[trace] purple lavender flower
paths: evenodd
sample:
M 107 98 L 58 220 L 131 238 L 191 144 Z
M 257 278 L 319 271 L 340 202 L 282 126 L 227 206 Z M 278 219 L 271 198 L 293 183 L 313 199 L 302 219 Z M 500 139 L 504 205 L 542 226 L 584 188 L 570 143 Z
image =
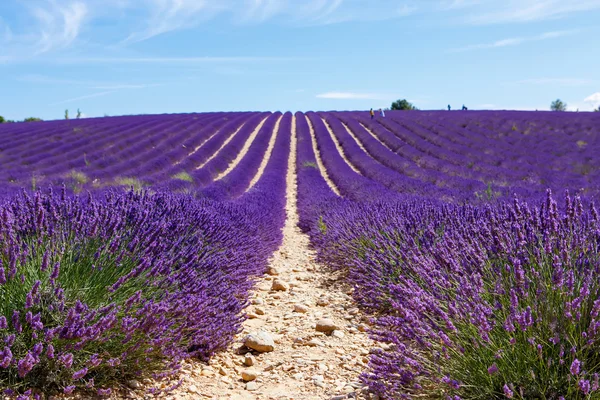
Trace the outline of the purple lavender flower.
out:
M 578 375 L 580 374 L 580 370 L 581 364 L 579 360 L 575 358 L 570 367 L 570 371 L 572 375 Z
M 496 364 L 494 362 L 488 369 L 488 374 L 492 375 L 496 374 L 499 370 Z
M 507 384 L 506 383 L 503 387 L 504 395 L 508 398 L 510 399 L 513 398 L 514 393 L 513 392 Z
M 589 380 L 587 380 L 581 379 L 580 381 L 579 379 L 578 385 L 579 389 L 586 395 L 590 393 L 590 384 Z
M 88 373 L 88 369 L 86 368 L 84 368 L 80 370 L 73 373 L 72 378 L 74 380 L 78 380 L 83 378 Z

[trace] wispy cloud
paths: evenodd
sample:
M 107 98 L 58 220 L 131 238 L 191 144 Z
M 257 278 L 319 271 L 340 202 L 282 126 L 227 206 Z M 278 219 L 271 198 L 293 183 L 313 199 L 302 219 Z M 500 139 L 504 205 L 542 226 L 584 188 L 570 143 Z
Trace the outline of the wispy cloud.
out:
M 568 1 L 560 0 L 482 0 L 478 1 L 467 1 L 471 11 L 463 17 L 466 22 L 479 25 L 488 24 L 527 22 L 561 18 L 576 13 L 600 9 L 600 0 L 572 0 Z
M 103 92 L 93 93 L 91 94 L 78 97 L 65 100 L 49 104 L 49 106 L 53 106 L 71 103 L 74 102 L 88 99 L 100 97 L 108 95 L 113 93 L 116 91 L 105 91 Z
M 296 25 L 323 25 L 362 20 L 378 20 L 405 17 L 412 14 L 418 9 L 416 0 L 379 0 L 375 2 L 364 0 L 304 0 L 220 0 L 216 1 L 200 0 L 139 0 L 126 2 L 129 6 L 144 15 L 144 20 L 121 44 L 129 44 L 144 41 L 165 33 L 191 28 L 221 15 L 229 16 L 232 22 L 239 24 L 255 24 L 273 20 L 279 23 L 286 23 Z
M 544 85 L 567 86 L 582 86 L 594 84 L 599 82 L 596 80 L 585 79 L 579 78 L 537 78 L 535 79 L 529 79 L 521 80 L 514 83 L 519 84 Z
M 349 100 L 386 100 L 387 96 L 380 94 L 367 93 L 347 92 L 325 92 L 327 93 L 318 94 L 315 98 L 326 99 Z
M 89 57 L 65 58 L 55 59 L 54 62 L 62 64 L 199 64 L 222 63 L 241 63 L 264 62 L 289 61 L 296 61 L 300 58 L 286 57 L 247 57 L 243 56 L 221 57 L 216 57 L 207 56 L 203 57 Z
M 23 82 L 50 85 L 66 85 L 87 87 L 91 89 L 108 90 L 139 89 L 162 86 L 165 84 L 159 83 L 128 83 L 108 82 L 104 82 L 85 80 L 67 79 L 48 76 L 37 74 L 28 74 L 17 77 L 16 80 Z
M 39 4 L 31 5 L 30 10 L 32 15 L 37 22 L 38 30 L 38 36 L 36 53 L 43 53 L 56 48 L 66 47 L 72 43 L 79 35 L 83 24 L 88 13 L 87 4 L 81 1 L 59 2 L 55 0 L 48 0 Z
M 563 31 L 557 31 L 547 32 L 536 36 L 508 38 L 489 43 L 472 45 L 448 50 L 449 53 L 453 53 L 487 49 L 508 47 L 520 45 L 524 43 L 535 42 L 547 40 L 572 35 L 579 32 L 578 30 L 565 30 Z

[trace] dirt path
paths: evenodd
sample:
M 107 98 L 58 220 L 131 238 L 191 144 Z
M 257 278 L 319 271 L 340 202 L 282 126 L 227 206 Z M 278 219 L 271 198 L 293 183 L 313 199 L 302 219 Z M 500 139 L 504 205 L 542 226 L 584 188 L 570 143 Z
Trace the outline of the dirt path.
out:
M 266 151 L 262 161 L 256 174 L 250 183 L 250 184 L 246 191 L 250 190 L 260 179 L 269 161 L 275 145 L 280 129 L 280 124 L 283 118 L 283 114 L 276 122 L 268 146 L 267 151 Z
M 319 151 L 315 133 L 312 123 L 309 118 L 305 115 L 306 120 L 308 125 L 311 138 L 311 141 L 313 150 L 319 171 L 326 182 L 331 189 L 337 196 L 342 196 L 339 190 L 335 184 L 330 178 L 324 165 Z
M 338 152 L 342 158 L 351 169 L 355 172 L 360 175 L 362 175 L 360 171 L 350 162 L 345 153 L 341 145 L 338 140 L 333 131 L 325 119 L 321 118 L 332 140 L 333 141 Z
M 250 147 L 256 138 L 266 121 L 270 117 L 266 117 L 260 122 L 248 138 L 244 144 L 242 148 L 235 159 L 231 162 L 226 170 L 218 175 L 214 180 L 217 181 L 223 178 L 229 174 L 239 163 L 246 155 Z M 275 135 L 275 131 L 274 131 L 271 136 Z
M 296 153 L 295 119 L 293 121 L 292 151 L 288 162 L 286 220 L 283 243 L 270 262 L 268 273 L 258 284 L 247 312 L 249 317 L 235 343 L 229 350 L 213 357 L 208 365 L 193 361 L 184 365 L 181 388 L 165 397 L 170 400 L 189 399 L 290 399 L 306 400 L 319 399 L 369 398 L 357 377 L 365 369 L 368 354 L 374 343 L 365 335 L 366 321 L 352 303 L 349 289 L 341 277 L 316 264 L 313 253 L 309 248 L 309 238 L 297 228 L 298 216 L 296 206 L 297 190 L 295 165 Z M 247 336 L 260 332 L 273 339 L 274 351 L 261 353 L 242 346 Z M 330 320 L 326 323 L 335 325 L 336 329 L 327 334 L 316 330 L 317 321 Z

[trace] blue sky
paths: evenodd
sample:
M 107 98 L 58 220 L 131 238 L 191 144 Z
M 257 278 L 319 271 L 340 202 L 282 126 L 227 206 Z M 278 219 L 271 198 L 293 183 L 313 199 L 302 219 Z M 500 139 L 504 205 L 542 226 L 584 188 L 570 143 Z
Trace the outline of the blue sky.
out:
M 423 109 L 460 108 L 464 102 L 470 109 L 548 109 L 551 100 L 561 98 L 574 110 L 590 110 L 600 105 L 600 0 L 193 0 L 0 0 L 0 115 L 14 120 L 36 115 L 45 119 L 60 119 L 68 108 L 73 116 L 79 107 L 86 116 L 157 113 L 252 110 L 350 110 L 385 107 L 397 98 L 407 98 Z

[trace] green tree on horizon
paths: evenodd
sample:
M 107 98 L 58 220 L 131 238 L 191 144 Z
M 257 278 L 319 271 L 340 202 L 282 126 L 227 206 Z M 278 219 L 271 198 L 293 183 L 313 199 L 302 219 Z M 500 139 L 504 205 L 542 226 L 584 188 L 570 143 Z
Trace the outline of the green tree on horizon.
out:
M 418 110 L 418 108 L 416 107 L 406 99 L 402 99 L 396 101 L 392 103 L 391 108 L 391 110 Z
M 553 111 L 566 111 L 567 109 L 567 104 L 562 101 L 563 100 L 557 99 L 551 103 L 550 109 Z

